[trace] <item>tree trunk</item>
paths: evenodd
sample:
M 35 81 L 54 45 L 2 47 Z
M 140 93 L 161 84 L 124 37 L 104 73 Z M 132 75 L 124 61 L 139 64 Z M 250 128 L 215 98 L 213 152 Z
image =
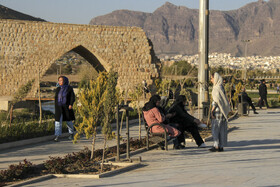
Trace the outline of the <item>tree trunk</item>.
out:
M 137 112 L 138 110 L 139 124 L 139 140 L 141 140 L 141 115 L 139 105 L 140 104 L 138 99 Z
M 121 135 L 122 128 L 124 117 L 125 112 L 122 112 L 122 115 L 120 127 L 120 133 Z
M 92 143 L 91 156 L 90 158 L 92 161 L 94 153 L 95 149 L 95 145 L 96 135 L 96 131 L 97 127 L 94 128 L 93 139 Z
M 100 173 L 104 172 L 103 171 L 103 166 L 105 158 L 106 144 L 107 139 L 106 136 L 108 135 L 104 135 L 104 139 L 103 152 L 102 159 L 101 168 L 101 172 Z
M 38 78 L 38 90 L 39 104 L 39 110 L 40 114 L 39 123 L 41 126 L 42 120 L 42 108 L 41 99 L 40 84 L 40 71 L 39 69 Z
M 12 103 L 10 110 L 9 114 L 10 112 L 10 123 L 9 127 L 11 127 L 11 125 L 13 118 L 13 109 L 14 105 Z

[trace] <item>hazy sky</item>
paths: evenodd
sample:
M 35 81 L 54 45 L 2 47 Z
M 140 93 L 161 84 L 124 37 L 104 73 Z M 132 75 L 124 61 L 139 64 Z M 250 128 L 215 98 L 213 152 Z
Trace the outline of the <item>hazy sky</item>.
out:
M 88 24 L 92 18 L 98 16 L 102 15 L 107 14 L 115 10 L 124 9 L 133 10 L 151 13 L 164 4 L 168 0 L 0 0 L 0 4 L 15 10 L 32 16 L 41 18 L 51 22 L 69 23 L 80 24 Z M 258 0 L 209 0 L 210 4 L 210 9 L 219 10 L 230 10 L 237 9 L 247 4 L 252 2 L 256 2 Z M 199 5 L 199 0 L 169 0 L 170 3 L 180 6 L 185 6 L 189 8 L 193 8 L 198 9 Z

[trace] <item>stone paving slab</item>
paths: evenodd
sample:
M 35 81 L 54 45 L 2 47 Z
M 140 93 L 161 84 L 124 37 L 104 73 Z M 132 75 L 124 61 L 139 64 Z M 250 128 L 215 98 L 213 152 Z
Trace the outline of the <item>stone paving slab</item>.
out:
M 146 152 L 141 154 L 142 162 L 146 166 L 132 171 L 108 178 L 95 180 L 83 179 L 53 179 L 28 186 L 103 186 L 131 186 L 135 187 L 152 186 L 205 186 L 209 187 L 224 186 L 260 186 L 264 187 L 273 186 L 280 186 L 280 109 L 271 109 L 267 110 L 260 110 L 258 115 L 251 115 L 248 117 L 243 117 L 229 123 L 238 128 L 229 134 L 229 143 L 224 152 L 218 153 L 212 153 L 205 149 L 200 149 L 196 147 L 195 143 L 191 142 L 187 144 L 188 148 L 181 150 L 172 150 L 168 151 L 154 150 Z M 211 147 L 212 142 L 206 142 L 207 146 Z

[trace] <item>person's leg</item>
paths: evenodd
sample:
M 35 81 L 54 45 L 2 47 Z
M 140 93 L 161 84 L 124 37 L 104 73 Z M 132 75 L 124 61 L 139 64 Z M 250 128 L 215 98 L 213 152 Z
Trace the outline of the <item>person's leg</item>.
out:
M 66 121 L 67 127 L 68 127 L 68 131 L 70 135 L 68 138 L 69 139 L 73 140 L 74 131 L 73 122 L 71 121 Z
M 198 128 L 196 125 L 192 124 L 191 126 L 186 127 L 187 131 L 189 131 L 195 140 L 196 144 L 199 146 L 204 143 L 204 142 L 201 137 L 199 133 Z
M 181 133 L 177 138 L 178 139 L 178 143 L 179 145 L 184 144 L 185 146 L 185 140 L 184 131 L 185 131 L 182 125 L 178 124 L 168 124 L 171 126 L 179 130 Z
M 223 149 L 227 144 L 227 122 L 224 118 L 222 121 L 221 119 L 220 127 L 219 140 L 219 144 L 218 146 L 220 151 L 223 151 Z
M 55 121 L 55 136 L 56 136 L 54 140 L 57 141 L 58 141 L 58 137 L 62 134 L 62 125 L 63 115 L 61 115 L 60 120 L 61 121 Z
M 267 97 L 265 96 L 263 100 L 264 100 L 266 107 L 269 108 L 268 102 L 267 101 Z
M 260 109 L 262 109 L 263 103 L 263 102 L 262 98 L 259 98 L 259 100 L 258 105 Z
M 177 129 L 182 133 L 177 137 L 178 141 L 178 145 L 179 149 L 181 149 L 185 148 L 185 133 L 183 133 L 187 130 L 185 130 L 183 125 L 179 125 Z
M 235 108 L 235 104 L 234 100 L 231 100 L 233 109 Z
M 169 125 L 165 125 L 166 130 L 168 134 L 172 137 L 177 137 L 182 133 L 180 131 L 173 127 Z
M 254 112 L 255 113 L 256 113 L 256 109 L 252 102 L 251 98 L 248 98 L 247 103 L 248 101 L 249 106 L 251 107 Z
M 219 121 L 215 119 L 212 119 L 211 122 L 212 130 L 211 128 L 212 132 L 213 142 L 213 147 L 210 149 L 209 150 L 214 152 L 217 151 L 218 151 L 219 143 Z
M 68 129 L 69 134 L 74 134 L 74 126 L 72 121 L 66 121 L 66 122 Z
M 179 145 L 178 136 L 182 133 L 179 130 L 169 125 L 165 125 L 165 127 L 166 131 L 171 138 L 174 138 L 174 142 L 173 140 L 174 145 L 174 149 L 179 149 Z M 155 128 L 157 129 L 152 131 L 155 133 L 162 133 L 164 132 L 164 128 L 163 130 L 160 126 L 160 128 Z

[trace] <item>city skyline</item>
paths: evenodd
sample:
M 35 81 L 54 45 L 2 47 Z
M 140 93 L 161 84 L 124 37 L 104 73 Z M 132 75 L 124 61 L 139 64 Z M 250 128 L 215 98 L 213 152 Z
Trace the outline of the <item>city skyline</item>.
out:
M 92 18 L 110 13 L 116 10 L 124 9 L 136 11 L 147 12 L 151 13 L 164 4 L 167 0 L 160 0 L 152 1 L 144 0 L 140 1 L 132 0 L 85 0 L 80 1 L 74 0 L 30 0 L 0 0 L 0 4 L 7 7 L 25 14 L 35 17 L 41 18 L 51 22 L 63 23 L 84 24 L 88 24 Z M 210 0 L 209 5 L 211 10 L 234 10 L 246 5 L 246 4 L 258 1 L 258 0 Z M 178 6 L 183 6 L 194 9 L 198 9 L 199 5 L 199 0 L 169 0 L 169 2 Z

